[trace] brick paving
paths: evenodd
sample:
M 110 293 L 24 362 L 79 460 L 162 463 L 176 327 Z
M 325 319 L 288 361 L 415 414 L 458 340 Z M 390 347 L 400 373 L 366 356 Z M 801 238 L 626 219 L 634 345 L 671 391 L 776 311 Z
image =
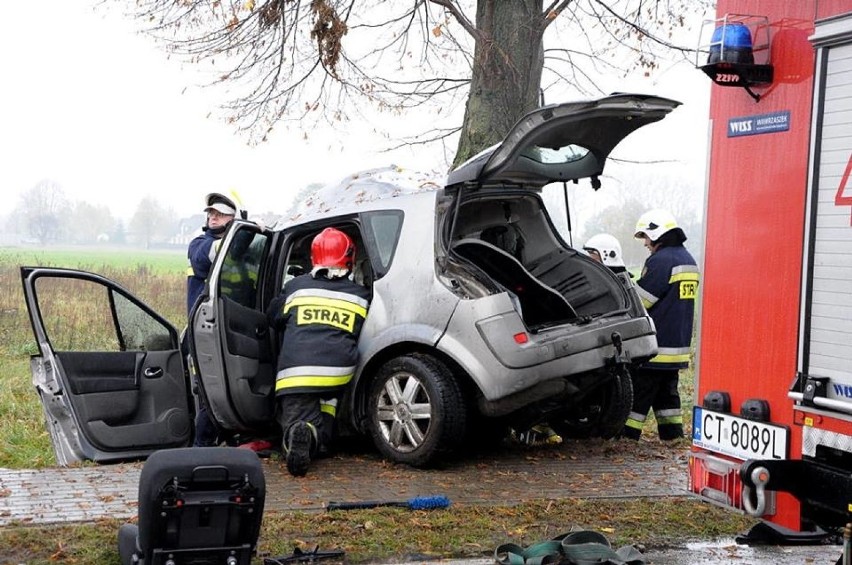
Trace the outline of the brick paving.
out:
M 417 496 L 445 495 L 455 504 L 510 504 L 539 499 L 582 498 L 616 498 L 685 496 L 687 469 L 685 444 L 674 446 L 652 440 L 636 443 L 625 441 L 604 441 L 568 442 L 558 447 L 538 448 L 504 445 L 485 453 L 468 454 L 438 468 L 423 470 L 385 461 L 369 450 L 348 453 L 315 462 L 306 478 L 292 478 L 277 458 L 263 459 L 263 465 L 267 486 L 266 511 L 321 511 L 328 501 L 355 501 L 385 499 L 404 500 Z M 138 480 L 141 462 L 111 465 L 27 470 L 0 469 L 0 527 L 18 523 L 41 524 L 96 520 L 103 518 L 130 518 L 136 514 Z

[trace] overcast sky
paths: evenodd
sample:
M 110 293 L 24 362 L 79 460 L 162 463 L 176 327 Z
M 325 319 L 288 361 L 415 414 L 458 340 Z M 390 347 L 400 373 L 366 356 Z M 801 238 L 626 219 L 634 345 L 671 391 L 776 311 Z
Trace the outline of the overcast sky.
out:
M 136 33 L 133 21 L 93 8 L 94 0 L 42 0 L 38 2 L 10 2 L 4 5 L 4 31 L 0 36 L 0 56 L 4 78 L 0 94 L 0 188 L 17 203 L 21 194 L 45 178 L 58 182 L 70 198 L 105 204 L 117 215 L 129 219 L 141 198 L 151 195 L 184 216 L 199 210 L 204 193 L 237 189 L 249 211 L 286 212 L 296 192 L 311 182 L 330 182 L 358 170 L 394 164 L 409 168 L 432 169 L 443 168 L 439 148 L 383 153 L 387 143 L 366 124 L 353 124 L 348 132 L 316 131 L 305 141 L 302 132 L 277 130 L 267 143 L 253 148 L 217 115 L 216 105 L 224 101 L 221 92 L 194 87 L 200 82 L 194 72 L 169 59 L 151 39 Z M 675 98 L 685 103 L 663 122 L 641 129 L 616 150 L 624 158 L 671 159 L 678 161 L 677 170 L 703 180 L 710 80 L 687 64 L 666 67 L 647 80 L 600 77 L 604 91 L 633 91 Z M 697 13 L 696 27 L 703 16 Z

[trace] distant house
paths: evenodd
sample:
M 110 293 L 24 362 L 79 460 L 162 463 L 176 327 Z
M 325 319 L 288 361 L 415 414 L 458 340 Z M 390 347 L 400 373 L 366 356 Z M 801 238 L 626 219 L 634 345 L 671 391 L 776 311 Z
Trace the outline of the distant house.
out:
M 182 246 L 186 246 L 193 238 L 202 233 L 201 229 L 205 222 L 205 218 L 204 214 L 195 214 L 189 217 L 180 219 L 177 226 L 177 231 L 168 241 L 169 245 Z

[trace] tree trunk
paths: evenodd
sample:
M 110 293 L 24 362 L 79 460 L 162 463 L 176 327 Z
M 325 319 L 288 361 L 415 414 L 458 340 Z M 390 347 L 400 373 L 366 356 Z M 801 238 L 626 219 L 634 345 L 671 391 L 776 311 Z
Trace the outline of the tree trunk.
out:
M 543 64 L 543 35 L 545 27 L 542 13 L 544 0 L 477 0 L 476 26 L 480 33 L 475 45 L 471 85 L 458 147 L 453 166 L 456 166 L 486 148 L 501 141 L 519 118 L 539 106 L 539 95 Z

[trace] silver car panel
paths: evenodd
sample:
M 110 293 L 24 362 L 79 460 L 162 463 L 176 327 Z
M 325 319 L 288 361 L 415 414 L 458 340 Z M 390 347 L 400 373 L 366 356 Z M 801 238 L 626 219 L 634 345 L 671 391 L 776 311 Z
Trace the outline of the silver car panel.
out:
M 630 319 L 622 316 L 620 321 L 601 320 L 586 327 L 562 327 L 538 334 L 531 334 L 523 326 L 506 293 L 487 298 L 461 301 L 444 336 L 438 344 L 438 349 L 448 355 L 461 365 L 476 383 L 483 396 L 490 401 L 497 400 L 552 379 L 559 379 L 604 367 L 609 359 L 615 356 L 616 350 L 612 343 L 611 334 L 617 332 L 624 337 L 623 347 L 630 357 L 639 360 L 656 354 L 657 346 L 652 326 L 647 318 Z M 530 341 L 519 345 L 512 337 L 517 333 L 523 333 Z
M 435 241 L 435 202 L 437 191 L 394 198 L 380 205 L 385 209 L 401 210 L 404 214 L 403 225 L 391 267 L 385 276 L 373 282 L 373 296 L 359 342 L 361 360 L 356 380 L 360 378 L 362 369 L 388 348 L 405 343 L 417 344 L 434 347 L 442 336 L 460 299 L 436 278 Z M 371 205 L 367 209 L 377 209 Z
M 476 326 L 482 338 L 496 359 L 508 368 L 521 369 L 563 357 L 575 355 L 587 351 L 601 349 L 602 361 L 614 354 L 609 349 L 612 343 L 611 335 L 614 331 L 625 336 L 633 336 L 654 335 L 653 327 L 646 318 L 631 319 L 625 316 L 597 320 L 569 331 L 560 328 L 535 334 L 531 334 L 526 331 L 516 312 L 511 312 L 476 322 Z M 633 350 L 627 345 L 625 349 L 630 358 L 640 359 L 654 354 L 655 348 L 645 350 L 639 349 Z M 519 345 L 512 337 L 518 334 L 525 335 L 528 342 Z M 565 368 L 564 375 L 575 373 L 573 365 Z

